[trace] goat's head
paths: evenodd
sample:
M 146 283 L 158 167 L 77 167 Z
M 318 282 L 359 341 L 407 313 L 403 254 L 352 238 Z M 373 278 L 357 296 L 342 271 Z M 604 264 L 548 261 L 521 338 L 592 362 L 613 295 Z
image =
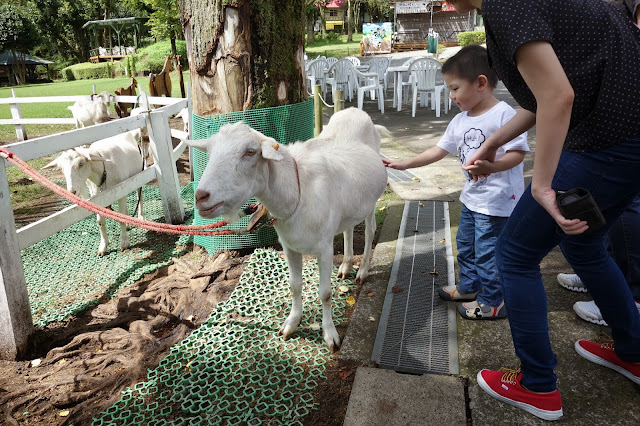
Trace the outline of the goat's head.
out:
M 204 150 L 209 154 L 209 160 L 196 191 L 196 206 L 201 217 L 210 218 L 222 215 L 227 221 L 232 222 L 239 218 L 238 211 L 242 204 L 261 191 L 266 185 L 268 161 L 280 161 L 283 157 L 278 150 L 279 146 L 275 140 L 264 135 L 243 123 L 236 123 L 222 126 L 219 133 L 208 139 L 195 141 L 186 141 L 190 146 Z
M 98 100 L 104 103 L 108 106 L 110 105 L 111 98 L 111 94 L 107 91 L 103 91 L 94 97 L 94 101 L 98 101 Z
M 91 173 L 92 168 L 91 163 L 97 161 L 105 161 L 102 157 L 86 148 L 74 148 L 63 152 L 62 154 L 48 164 L 43 167 L 43 169 L 61 169 L 65 177 L 67 185 L 67 190 L 76 195 L 82 194 L 86 183 Z

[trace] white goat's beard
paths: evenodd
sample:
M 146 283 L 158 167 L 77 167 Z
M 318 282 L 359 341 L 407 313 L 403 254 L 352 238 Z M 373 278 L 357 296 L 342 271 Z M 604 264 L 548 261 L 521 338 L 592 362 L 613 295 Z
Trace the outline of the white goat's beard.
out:
M 229 224 L 235 223 L 237 221 L 243 217 L 246 216 L 240 209 L 237 209 L 232 212 L 228 213 L 222 215 L 223 219 Z

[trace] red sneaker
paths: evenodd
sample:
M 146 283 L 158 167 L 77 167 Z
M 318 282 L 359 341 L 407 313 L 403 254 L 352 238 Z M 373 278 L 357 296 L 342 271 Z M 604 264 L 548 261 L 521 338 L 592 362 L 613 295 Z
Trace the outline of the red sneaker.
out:
M 575 349 L 579 355 L 592 362 L 612 369 L 622 374 L 637 384 L 640 384 L 640 363 L 633 363 L 622 360 L 614 351 L 614 345 L 612 342 L 600 343 L 584 340 L 580 340 L 575 343 Z
M 521 370 L 512 370 L 501 367 L 501 371 L 493 371 L 485 369 L 481 370 L 477 376 L 477 380 L 480 387 L 491 396 L 501 401 L 519 408 L 545 420 L 557 420 L 563 417 L 563 413 L 560 393 L 558 389 L 549 393 L 540 393 L 532 392 L 522 387 L 520 383 L 522 376 Z

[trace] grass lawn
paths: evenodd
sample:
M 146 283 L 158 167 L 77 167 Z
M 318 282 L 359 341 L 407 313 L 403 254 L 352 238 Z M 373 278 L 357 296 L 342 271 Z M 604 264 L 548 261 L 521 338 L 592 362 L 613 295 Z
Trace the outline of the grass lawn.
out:
M 334 57 L 339 58 L 350 56 L 360 56 L 360 42 L 362 38 L 362 34 L 355 34 L 352 35 L 353 42 L 347 42 L 347 35 L 341 35 L 337 41 L 318 38 L 314 44 L 306 46 L 305 50 L 309 58 L 314 58 L 318 56 Z
M 88 95 L 93 94 L 93 85 L 96 84 L 96 92 L 107 91 L 113 94 L 115 89 L 119 87 L 128 87 L 130 83 L 130 78 L 124 77 L 110 79 L 63 81 L 41 84 L 35 84 L 0 88 L 0 98 L 12 97 L 12 88 L 18 97 L 59 96 Z M 40 103 L 36 104 L 21 104 L 23 118 L 72 118 L 72 114 L 66 107 L 72 103 Z M 25 125 L 28 138 L 30 138 L 57 133 L 75 128 L 75 125 Z M 14 127 L 10 125 L 0 125 L 0 144 L 12 143 L 17 141 Z M 171 73 L 172 87 L 172 96 L 181 97 L 178 74 L 175 70 Z M 0 119 L 11 119 L 11 114 L 9 105 L 0 105 Z M 138 83 L 148 94 L 148 77 L 136 77 Z M 189 71 L 183 71 L 183 77 L 186 89 L 189 81 Z M 111 105 L 111 114 L 117 118 L 113 105 Z

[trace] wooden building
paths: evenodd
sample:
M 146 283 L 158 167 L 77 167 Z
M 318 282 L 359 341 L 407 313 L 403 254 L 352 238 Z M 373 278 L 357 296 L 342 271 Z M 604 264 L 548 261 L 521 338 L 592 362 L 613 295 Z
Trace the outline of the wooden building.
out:
M 458 43 L 457 36 L 458 32 L 471 31 L 477 24 L 477 13 L 458 14 L 450 3 L 445 1 L 426 0 L 428 1 L 396 1 L 391 5 L 394 9 L 394 26 L 396 33 L 394 39 L 394 44 L 421 49 L 426 49 L 430 27 L 439 34 L 438 42 L 448 45 L 454 45 Z
M 82 28 L 86 30 L 90 34 L 91 46 L 89 61 L 96 63 L 104 61 L 120 60 L 129 55 L 136 52 L 140 42 L 144 24 L 146 18 L 127 17 L 102 20 L 90 21 L 86 22 Z M 100 39 L 102 42 L 105 46 L 101 46 Z
M 19 52 L 16 52 L 19 62 L 25 65 L 26 76 L 27 82 L 38 80 L 40 78 L 46 78 L 51 79 L 48 66 L 54 63 L 54 62 L 46 60 L 27 54 Z M 14 56 L 10 51 L 5 51 L 0 53 L 0 84 L 15 84 L 14 67 L 16 63 Z M 39 75 L 36 68 L 39 65 L 43 66 L 46 70 L 46 75 Z
M 325 6 L 325 29 L 328 31 L 332 31 L 341 32 L 346 29 L 347 13 L 347 2 L 343 0 L 333 0 Z

